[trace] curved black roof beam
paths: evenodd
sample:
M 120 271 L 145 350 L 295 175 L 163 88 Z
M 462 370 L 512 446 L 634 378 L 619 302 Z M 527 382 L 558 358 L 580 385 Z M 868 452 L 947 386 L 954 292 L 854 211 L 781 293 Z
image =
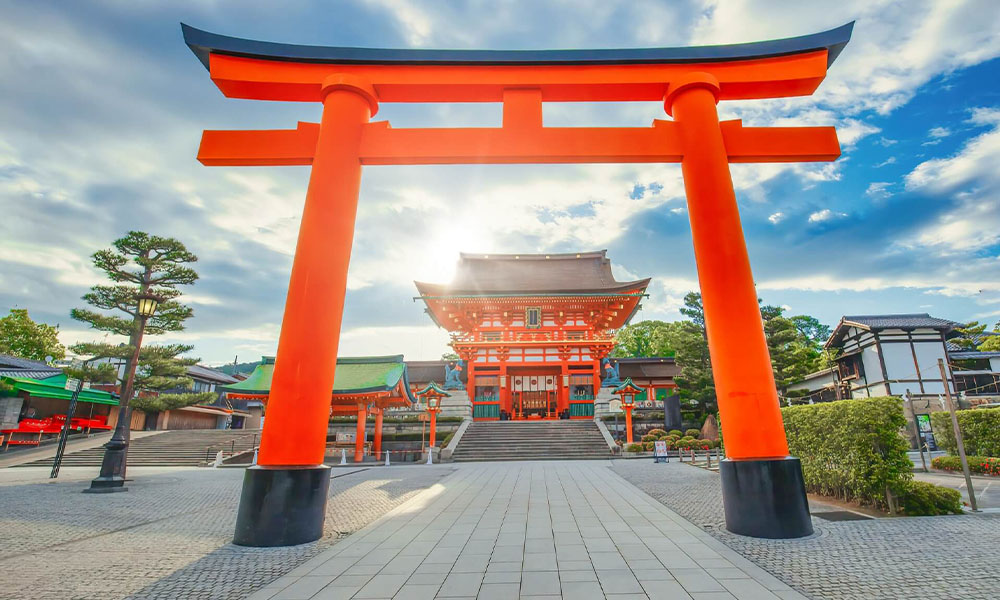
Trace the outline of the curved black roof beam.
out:
M 343 64 L 404 65 L 594 65 L 712 62 L 749 60 L 805 53 L 824 49 L 828 51 L 828 67 L 833 63 L 850 39 L 854 25 L 853 21 L 837 28 L 814 34 L 768 41 L 723 45 L 664 48 L 562 50 L 456 50 L 363 48 L 288 44 L 250 40 L 211 33 L 181 23 L 184 41 L 208 70 L 210 53 L 278 61 Z

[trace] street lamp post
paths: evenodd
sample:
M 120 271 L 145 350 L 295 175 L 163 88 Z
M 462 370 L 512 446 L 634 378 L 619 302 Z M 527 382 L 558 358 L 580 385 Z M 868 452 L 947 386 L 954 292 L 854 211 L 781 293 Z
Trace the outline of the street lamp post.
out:
M 127 491 L 125 484 L 127 452 L 129 443 L 131 414 L 129 408 L 130 400 L 133 394 L 134 382 L 144 330 L 148 320 L 155 312 L 161 299 L 145 291 L 137 297 L 136 323 L 131 342 L 133 351 L 128 363 L 119 401 L 118 417 L 114 433 L 111 439 L 105 446 L 105 451 L 99 476 L 92 481 L 90 487 L 82 491 L 86 493 L 106 493 Z

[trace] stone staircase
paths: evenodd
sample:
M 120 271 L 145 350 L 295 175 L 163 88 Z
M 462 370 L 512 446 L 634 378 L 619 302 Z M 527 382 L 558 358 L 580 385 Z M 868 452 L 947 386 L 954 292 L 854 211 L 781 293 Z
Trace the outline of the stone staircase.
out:
M 453 460 L 457 462 L 488 461 L 548 460 L 591 460 L 608 459 L 611 455 L 608 445 L 596 424 L 591 420 L 563 421 L 534 422 L 512 421 L 474 422 L 468 427 L 455 450 Z
M 131 440 L 128 452 L 128 466 L 201 466 L 213 461 L 221 449 L 226 457 L 251 449 L 259 442 L 260 430 L 170 430 L 164 432 Z M 61 467 L 100 467 L 105 450 L 103 446 L 65 453 Z M 51 466 L 53 458 L 47 458 L 22 464 L 17 466 Z

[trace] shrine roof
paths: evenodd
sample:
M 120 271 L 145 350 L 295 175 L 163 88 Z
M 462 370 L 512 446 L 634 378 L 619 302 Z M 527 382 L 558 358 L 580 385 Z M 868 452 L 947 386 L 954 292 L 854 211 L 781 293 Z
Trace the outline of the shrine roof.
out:
M 445 284 L 414 282 L 422 298 L 448 296 L 519 296 L 542 295 L 604 295 L 643 292 L 651 279 L 623 282 L 615 280 L 605 250 L 591 252 L 552 254 L 478 254 L 461 253 L 452 282 Z
M 406 365 L 401 354 L 390 356 L 358 357 L 342 357 L 337 359 L 335 381 L 332 392 L 333 396 L 381 392 L 387 392 L 402 387 L 407 395 L 406 400 L 412 403 L 417 401 L 410 392 Z M 271 357 L 265 357 L 246 380 L 217 388 L 222 391 L 245 395 L 269 395 L 275 360 Z M 399 386 L 401 379 L 403 384 Z
M 289 44 L 252 40 L 216 34 L 181 24 L 184 41 L 207 69 L 210 54 L 217 54 L 289 62 L 386 65 L 605 65 L 695 63 L 750 60 L 799 54 L 820 50 L 827 50 L 827 65 L 832 64 L 850 39 L 854 21 L 830 30 L 802 36 L 757 42 L 708 46 L 608 49 L 522 50 L 460 50 L 367 48 Z
M 619 371 L 619 377 L 641 379 L 672 378 L 680 374 L 680 368 L 676 363 L 674 357 L 640 357 L 636 358 L 617 358 L 612 360 L 618 363 Z

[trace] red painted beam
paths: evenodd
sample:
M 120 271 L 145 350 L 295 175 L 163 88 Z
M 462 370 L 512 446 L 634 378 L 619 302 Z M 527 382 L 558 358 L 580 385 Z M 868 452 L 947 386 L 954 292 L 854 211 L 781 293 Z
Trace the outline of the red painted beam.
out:
M 658 120 L 649 128 L 523 128 L 420 128 L 392 129 L 387 121 L 365 125 L 359 156 L 362 164 L 377 165 L 449 164 L 594 163 L 680 162 L 684 155 L 674 122 Z M 204 165 L 212 166 L 311 165 L 319 130 L 318 124 L 300 122 L 296 130 L 230 131 L 204 131 L 198 158 Z M 744 128 L 739 120 L 720 123 L 729 163 L 831 161 L 840 156 L 840 148 L 834 127 Z

